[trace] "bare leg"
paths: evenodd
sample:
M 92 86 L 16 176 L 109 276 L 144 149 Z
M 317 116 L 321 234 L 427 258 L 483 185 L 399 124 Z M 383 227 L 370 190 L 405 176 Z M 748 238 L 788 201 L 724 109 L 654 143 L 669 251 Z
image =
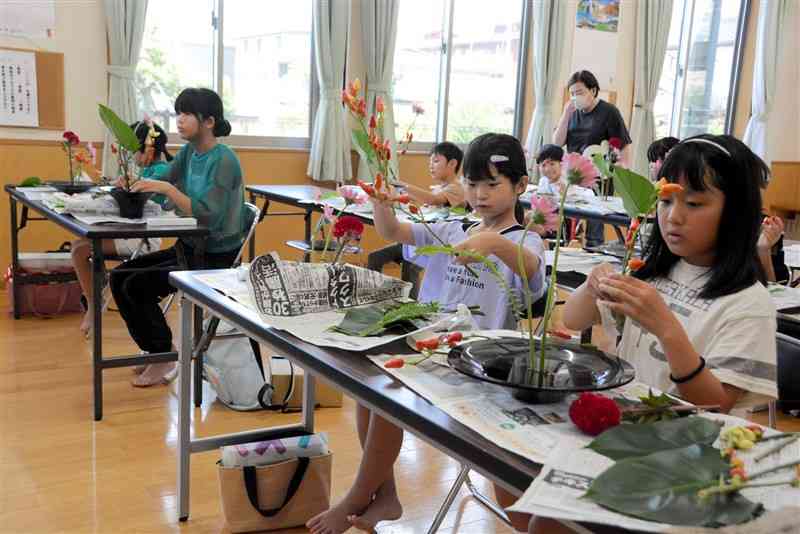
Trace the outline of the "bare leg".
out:
M 91 260 L 92 254 L 90 241 L 85 239 L 79 239 L 72 242 L 71 247 L 71 254 L 73 263 L 80 286 L 88 304 L 88 308 L 82 320 L 80 327 L 81 332 L 87 336 L 92 326 L 93 314 L 92 287 L 92 271 Z M 103 254 L 110 255 L 117 254 L 113 241 L 109 240 L 102 240 Z
M 378 504 L 378 498 L 381 497 L 381 509 L 393 496 L 399 508 L 393 476 L 393 465 L 397 458 L 402 444 L 403 430 L 374 414 L 359 405 L 357 415 L 357 424 L 364 451 L 355 482 L 346 495 L 337 505 L 311 519 L 306 525 L 313 534 L 340 534 L 354 526 L 349 519 L 357 520 L 356 515 L 364 512 L 367 508 Z M 402 510 L 394 510 L 396 519 Z M 376 520 L 389 519 L 389 517 L 382 517 Z

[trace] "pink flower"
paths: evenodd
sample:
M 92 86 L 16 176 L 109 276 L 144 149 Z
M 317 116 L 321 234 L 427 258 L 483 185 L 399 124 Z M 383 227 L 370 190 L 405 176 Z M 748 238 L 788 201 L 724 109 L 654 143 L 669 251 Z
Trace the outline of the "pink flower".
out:
M 578 153 L 569 153 L 564 156 L 562 163 L 562 174 L 570 185 L 579 185 L 587 188 L 591 188 L 597 179 L 600 173 L 593 163 L 587 158 Z
M 540 225 L 544 227 L 547 232 L 557 230 L 559 222 L 557 207 L 553 201 L 544 196 L 532 195 L 530 201 L 532 209 L 532 220 L 533 224 Z
M 337 188 L 338 193 L 345 199 L 346 204 L 350 204 L 363 205 L 367 201 L 367 197 L 361 188 L 356 186 L 341 186 Z
M 328 222 L 333 223 L 336 221 L 336 217 L 334 215 L 334 210 L 332 206 L 328 205 L 324 205 L 323 208 L 323 219 L 324 219 Z
M 90 154 L 91 158 L 91 164 L 96 165 L 97 149 L 93 146 L 92 142 L 88 142 L 87 144 L 87 148 Z
M 423 115 L 425 111 L 423 106 L 418 102 L 414 102 L 411 107 L 413 114 L 418 115 Z

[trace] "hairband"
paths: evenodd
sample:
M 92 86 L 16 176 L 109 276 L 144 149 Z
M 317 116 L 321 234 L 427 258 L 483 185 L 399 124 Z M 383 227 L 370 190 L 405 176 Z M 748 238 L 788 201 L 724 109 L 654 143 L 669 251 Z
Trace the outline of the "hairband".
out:
M 715 147 L 724 153 L 729 157 L 732 157 L 729 151 L 719 144 L 715 142 L 708 139 L 702 138 L 690 138 L 681 142 L 681 144 L 690 143 L 694 142 L 697 143 L 704 143 Z
M 505 162 L 509 161 L 509 157 L 504 155 L 491 155 L 489 159 L 490 162 L 495 163 Z

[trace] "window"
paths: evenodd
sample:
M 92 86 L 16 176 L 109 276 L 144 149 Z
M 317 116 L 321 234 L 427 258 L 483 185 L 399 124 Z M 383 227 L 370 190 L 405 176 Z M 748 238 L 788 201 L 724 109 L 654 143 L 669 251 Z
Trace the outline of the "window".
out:
M 524 83 L 519 77 L 527 53 L 526 40 L 529 14 L 525 0 L 499 0 L 489 3 L 466 0 L 403 0 L 400 4 L 394 66 L 393 92 L 397 137 L 401 138 L 412 119 L 411 105 L 415 102 L 421 103 L 427 112 L 414 123 L 415 141 L 429 143 L 447 140 L 459 143 L 467 143 L 478 135 L 490 131 L 508 133 L 520 136 L 522 103 Z
M 175 132 L 174 99 L 183 88 L 191 86 L 210 87 L 222 96 L 226 117 L 232 124 L 233 143 L 254 144 L 280 144 L 290 146 L 308 146 L 311 124 L 311 97 L 314 74 L 312 52 L 312 0 L 281 3 L 280 16 L 276 16 L 275 3 L 244 0 L 149 0 L 145 34 L 137 72 L 137 85 L 142 112 L 147 112 L 170 131 Z
M 654 107 L 657 137 L 671 135 L 682 138 L 702 133 L 729 134 L 732 126 L 731 113 L 740 62 L 742 32 L 745 25 L 748 0 L 675 0 L 664 66 Z

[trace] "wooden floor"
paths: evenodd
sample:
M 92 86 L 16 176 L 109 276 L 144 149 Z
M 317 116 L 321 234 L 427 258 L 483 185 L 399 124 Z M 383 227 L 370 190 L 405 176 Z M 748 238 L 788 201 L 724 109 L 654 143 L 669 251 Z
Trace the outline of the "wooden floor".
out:
M 0 533 L 74 532 L 78 533 L 159 532 L 208 533 L 226 532 L 219 500 L 215 465 L 219 452 L 192 455 L 191 516 L 187 523 L 178 524 L 176 508 L 176 466 L 177 410 L 175 385 L 145 389 L 130 387 L 131 369 L 115 369 L 105 372 L 104 420 L 93 422 L 90 345 L 78 332 L 79 315 L 67 315 L 52 320 L 28 317 L 15 321 L 7 312 L 6 291 L 0 291 L 0 410 Z M 402 520 L 381 525 L 379 533 L 424 533 L 458 472 L 458 464 L 412 436 L 407 434 L 396 470 L 405 513 Z M 361 455 L 354 427 L 353 402 L 346 398 L 344 408 L 319 409 L 316 420 L 318 431 L 328 431 L 334 453 L 333 492 L 335 498 L 343 494 L 352 482 Z M 291 422 L 298 416 L 234 412 L 215 402 L 212 390 L 206 388 L 203 406 L 193 412 L 195 432 L 201 436 Z M 503 533 L 512 532 L 463 492 L 439 531 L 443 533 Z M 133 353 L 135 349 L 117 313 L 107 312 L 104 317 L 105 350 L 110 354 Z M 476 475 L 476 484 L 488 491 L 487 481 Z

